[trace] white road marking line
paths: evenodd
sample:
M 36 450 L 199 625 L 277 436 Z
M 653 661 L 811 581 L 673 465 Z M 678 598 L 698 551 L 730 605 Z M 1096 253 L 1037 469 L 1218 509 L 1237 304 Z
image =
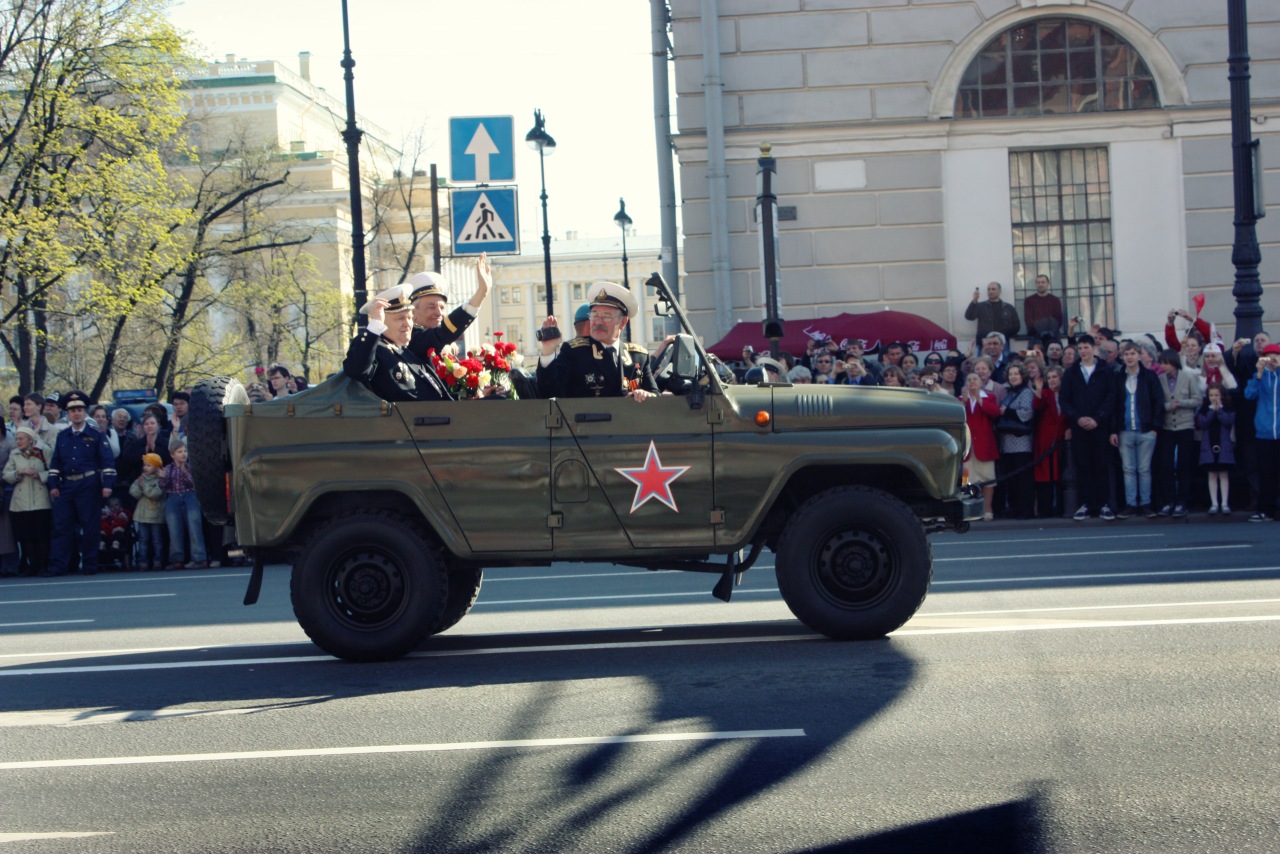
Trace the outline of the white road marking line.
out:
M 670 598 L 708 597 L 710 592 L 704 590 L 666 593 L 645 593 L 568 597 L 504 600 L 490 600 L 478 599 L 472 611 L 483 606 L 534 604 L 563 603 L 570 602 Z M 776 588 L 735 588 L 733 592 L 734 596 L 778 592 Z
M 0 763 L 0 771 L 37 769 L 227 761 L 296 758 L 303 757 L 393 754 L 616 744 L 769 739 L 776 738 L 805 737 L 805 730 L 787 729 L 704 732 L 661 733 L 615 736 L 597 736 L 424 744 L 385 745 L 194 754 L 114 757 L 6 762 Z
M 177 593 L 161 593 L 159 594 L 148 594 L 105 596 L 72 598 L 41 599 L 29 600 L 0 600 L 0 605 L 33 604 L 79 602 L 151 598 L 177 597 Z
M 1062 557 L 1072 557 L 1139 554 L 1148 555 L 1152 554 L 1151 549 L 1130 549 L 1128 550 L 1080 551 L 1057 553 L 1003 554 L 959 557 L 935 558 L 935 563 L 944 562 L 963 562 Z M 1159 549 L 1159 553 L 1201 551 L 1217 551 L 1253 548 L 1252 544 L 1217 544 L 1206 546 L 1167 547 Z
M 1002 578 L 965 579 L 947 580 L 933 580 L 931 586 L 950 586 L 1014 582 L 1056 581 L 1184 576 L 1189 575 L 1209 575 L 1243 573 L 1271 572 L 1280 570 L 1280 566 L 1268 566 L 1266 567 L 1236 567 L 1232 568 L 1127 572 L 1060 575 L 1018 576 Z
M 177 646 L 102 649 L 0 654 L 0 659 L 13 658 L 103 656 L 195 651 L 201 651 L 231 649 L 310 645 L 309 641 L 304 639 L 297 641 L 250 643 L 246 644 L 212 644 Z
M 37 626 L 71 624 L 96 622 L 92 619 L 72 619 L 70 620 L 42 621 L 28 622 L 0 623 L 0 628 Z
M 1105 621 L 1067 621 L 1030 625 L 1022 624 L 991 626 L 958 627 L 927 629 L 898 629 L 890 637 L 970 633 L 999 633 L 1069 629 L 1118 628 L 1141 627 L 1197 625 L 1280 621 L 1280 614 L 1233 617 L 1215 617 L 1157 620 Z
M 8 833 L 0 833 L 0 844 L 16 842 L 52 839 L 70 839 L 101 835 L 112 835 L 116 833 L 107 831 L 95 832 L 78 832 L 66 831 L 56 832 Z
M 527 653 L 550 653 L 672 647 L 801 641 L 824 641 L 820 635 L 783 635 L 736 638 L 719 638 L 505 647 L 413 652 L 407 658 L 445 658 L 482 655 L 503 655 Z M 199 661 L 157 662 L 141 664 L 0 669 L 0 677 L 57 675 L 236 666 L 250 666 L 328 662 L 336 661 L 328 655 L 309 656 Z M 1136 621 L 1067 621 L 1044 624 L 1021 624 L 939 629 L 898 629 L 890 637 L 955 633 L 1008 632 L 1069 628 L 1102 628 L 1280 621 L 1280 615 L 1254 615 L 1254 616 Z M 917 617 L 938 616 L 925 614 Z
M 677 570 L 644 570 L 638 568 L 630 571 L 598 573 L 528 576 L 509 578 L 492 578 L 487 570 L 483 582 L 486 586 L 493 583 L 515 581 L 570 580 L 575 580 L 584 578 L 629 577 L 637 578 L 661 574 L 675 574 L 681 572 Z
M 181 580 L 186 581 L 212 579 L 239 578 L 248 578 L 249 570 L 233 573 L 224 573 L 208 570 L 185 571 L 135 573 L 124 576 L 101 575 L 91 578 L 71 576 L 54 580 L 27 581 L 17 586 L 23 589 L 35 587 L 102 584 L 145 583 Z
M 1018 537 L 1016 541 L 1019 544 L 1033 542 L 1045 542 L 1068 541 L 1082 543 L 1097 541 L 1120 539 L 1159 538 L 1165 538 L 1166 534 L 1151 533 L 1147 534 L 1135 534 L 1109 535 L 1086 537 L 1060 537 L 1026 538 Z M 934 541 L 933 546 L 982 545 L 991 545 L 995 543 L 1002 543 L 1007 541 L 995 537 L 987 539 L 973 538 L 969 539 L 967 534 L 956 540 Z
M 1153 608 L 1216 606 L 1256 604 L 1270 604 L 1280 602 L 1280 598 L 1229 600 L 1159 603 L 1125 604 L 1035 608 L 938 612 L 917 612 L 913 619 L 925 617 L 960 616 L 1084 611 L 1119 610 Z

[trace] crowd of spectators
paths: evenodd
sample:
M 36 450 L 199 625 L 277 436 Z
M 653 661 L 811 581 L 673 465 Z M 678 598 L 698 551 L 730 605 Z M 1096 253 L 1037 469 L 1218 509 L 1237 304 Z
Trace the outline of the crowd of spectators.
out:
M 1193 508 L 1231 515 L 1232 474 L 1254 509 L 1250 522 L 1275 519 L 1280 471 L 1280 429 L 1276 399 L 1280 349 L 1265 332 L 1223 347 L 1208 324 L 1186 311 L 1170 311 L 1162 340 L 1151 334 L 1128 336 L 1100 326 L 1062 338 L 1048 333 L 1027 338 L 1026 349 L 1014 350 L 1007 335 L 992 326 L 1011 323 L 1005 311 L 990 308 L 999 301 L 1000 287 L 992 282 L 986 302 L 973 301 L 974 315 L 986 329 L 967 351 L 918 352 L 905 342 L 883 342 L 874 355 L 867 354 L 864 341 L 840 341 L 814 331 L 804 355 L 781 352 L 776 359 L 763 358 L 747 347 L 734 374 L 742 383 L 771 379 L 788 382 L 913 388 L 958 398 L 966 407 L 973 448 L 967 461 L 971 483 L 982 485 L 986 518 L 1076 518 L 1185 517 Z M 1053 327 L 1050 309 L 1036 308 L 1036 328 Z M 1037 295 L 1047 303 L 1051 296 L 1046 279 Z M 1073 330 L 1083 323 L 1075 317 L 1066 327 Z
M 169 406 L 154 401 L 136 416 L 126 407 L 89 403 L 87 416 L 69 418 L 64 408 L 85 407 L 86 396 L 79 392 L 15 395 L 9 398 L 7 418 L 0 420 L 0 472 L 4 481 L 0 500 L 0 576 L 46 576 L 78 571 L 91 575 L 99 566 L 141 570 L 217 567 L 228 560 L 222 529 L 207 529 L 196 499 L 186 458 L 186 419 L 190 393 L 177 390 L 170 395 Z M 106 447 L 98 462 L 86 464 L 68 459 L 68 449 L 85 446 L 58 440 L 67 431 L 100 434 Z M 79 503 L 74 514 L 59 513 L 59 506 L 73 500 L 70 494 L 85 477 L 94 477 L 93 520 L 86 525 Z

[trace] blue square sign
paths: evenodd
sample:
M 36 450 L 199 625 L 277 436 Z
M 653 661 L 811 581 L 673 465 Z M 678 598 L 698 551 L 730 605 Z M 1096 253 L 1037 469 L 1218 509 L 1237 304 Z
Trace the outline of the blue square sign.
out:
M 454 255 L 475 255 L 486 252 L 492 255 L 520 253 L 517 214 L 517 191 L 515 187 L 490 187 L 483 189 L 468 190 L 456 189 L 450 192 L 451 217 Z
M 515 180 L 513 122 L 513 116 L 492 116 L 488 117 L 450 117 L 450 178 L 455 183 L 475 183 L 508 182 Z

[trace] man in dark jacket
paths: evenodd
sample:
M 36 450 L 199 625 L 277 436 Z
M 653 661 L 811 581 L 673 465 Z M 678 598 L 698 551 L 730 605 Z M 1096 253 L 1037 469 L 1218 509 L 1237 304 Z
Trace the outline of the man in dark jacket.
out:
M 1020 329 L 1020 321 L 1016 310 L 1013 305 L 1004 302 L 1001 298 L 1002 286 L 997 282 L 992 281 L 987 286 L 987 300 L 981 301 L 979 288 L 975 288 L 972 302 L 966 309 L 964 316 L 966 320 L 977 321 L 976 339 L 981 342 L 992 332 L 1000 332 L 1006 339 L 1006 354 L 1010 347 L 1013 336 L 1017 335 Z
M 1082 334 L 1076 342 L 1079 359 L 1065 372 L 1060 397 L 1060 405 L 1071 434 L 1072 449 L 1076 470 L 1076 479 L 1082 502 L 1074 517 L 1078 521 L 1098 514 L 1105 520 L 1113 520 L 1115 515 L 1107 503 L 1108 483 L 1108 441 L 1115 403 L 1115 376 L 1109 368 L 1097 360 L 1092 335 Z
M 1110 443 L 1119 450 L 1122 463 L 1125 503 L 1117 514 L 1118 518 L 1125 519 L 1139 511 L 1151 519 L 1157 515 L 1151 504 L 1151 464 L 1158 429 L 1163 420 L 1165 399 L 1157 374 L 1141 365 L 1139 345 L 1127 340 L 1119 349 L 1124 369 L 1114 376 L 1114 405 Z

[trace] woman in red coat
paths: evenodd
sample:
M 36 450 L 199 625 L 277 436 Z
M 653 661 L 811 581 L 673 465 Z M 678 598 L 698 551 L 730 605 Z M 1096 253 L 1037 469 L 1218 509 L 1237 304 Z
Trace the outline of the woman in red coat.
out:
M 983 390 L 984 379 L 977 372 L 966 375 L 965 388 L 961 398 L 966 408 L 966 418 L 971 438 L 971 451 L 967 459 L 970 483 L 986 483 L 982 488 L 984 503 L 984 521 L 993 520 L 992 503 L 995 484 L 995 460 L 999 458 L 998 444 L 993 426 L 1001 411 L 995 396 Z
M 1063 455 L 1067 433 L 1067 422 L 1059 407 L 1059 393 L 1063 371 L 1061 367 L 1055 366 L 1046 369 L 1044 378 L 1035 382 L 1033 408 L 1037 416 L 1033 444 L 1033 455 L 1038 461 L 1035 466 L 1034 477 L 1036 484 L 1037 516 L 1041 518 L 1058 517 L 1063 516 L 1064 508 L 1062 477 Z M 1059 446 L 1057 450 L 1046 454 L 1055 444 Z

